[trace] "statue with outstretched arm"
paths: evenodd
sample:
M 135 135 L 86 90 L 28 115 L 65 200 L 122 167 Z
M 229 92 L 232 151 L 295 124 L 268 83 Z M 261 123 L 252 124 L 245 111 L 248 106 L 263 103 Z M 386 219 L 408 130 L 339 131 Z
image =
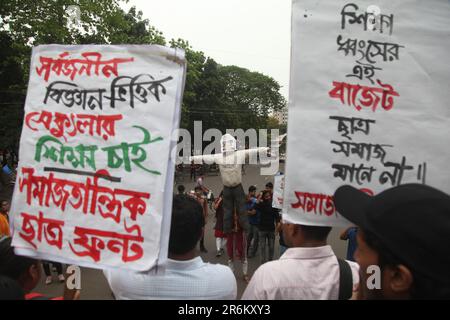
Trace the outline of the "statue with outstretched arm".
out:
M 190 157 L 190 161 L 194 159 L 194 162 L 201 160 L 205 162 L 218 164 L 222 180 L 224 186 L 223 191 L 223 199 L 224 215 L 223 232 L 226 234 L 232 232 L 233 210 L 235 207 L 239 217 L 239 222 L 245 233 L 248 229 L 248 221 L 246 213 L 245 198 L 245 193 L 242 184 L 242 166 L 248 157 L 259 153 L 266 152 L 270 149 L 265 147 L 241 150 L 236 150 L 236 139 L 229 134 L 225 134 L 221 140 L 221 146 L 222 152 L 218 154 L 196 156 Z

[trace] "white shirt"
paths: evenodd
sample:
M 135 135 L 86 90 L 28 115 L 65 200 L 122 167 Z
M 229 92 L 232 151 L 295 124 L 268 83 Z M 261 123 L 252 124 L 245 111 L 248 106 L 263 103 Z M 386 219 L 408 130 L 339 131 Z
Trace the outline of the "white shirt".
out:
M 250 153 L 254 153 L 257 151 L 251 150 L 239 150 L 239 151 L 224 153 L 221 157 L 217 159 L 216 164 L 218 162 L 222 180 L 224 186 L 229 187 L 234 187 L 242 183 L 242 166 L 245 162 Z
M 229 187 L 234 187 L 240 184 L 241 184 L 242 180 L 242 164 L 220 164 L 219 167 L 223 184 L 224 186 Z
M 149 274 L 144 272 L 133 272 L 122 270 L 105 270 L 104 274 L 116 298 L 120 300 L 136 299 L 143 300 L 176 300 L 195 299 L 210 300 L 217 299 L 232 300 L 236 299 L 237 293 L 237 289 L 236 278 L 229 267 L 217 264 L 204 263 L 200 256 L 191 260 L 183 261 L 168 259 L 167 267 L 164 275 Z
M 200 177 L 197 179 L 196 186 L 204 187 L 203 186 L 203 179 L 204 178 Z
M 283 299 L 288 300 L 292 299 L 301 300 L 337 300 L 339 295 L 339 267 L 337 259 L 331 247 L 327 246 L 311 248 L 290 248 L 281 256 L 279 260 L 266 263 L 258 268 L 253 276 L 242 297 L 243 300 L 279 300 Z M 347 261 L 350 265 L 352 271 L 353 281 L 353 291 L 356 292 L 358 288 L 359 278 L 359 266 L 353 262 Z
M 251 149 L 232 151 L 218 154 L 196 156 L 190 157 L 190 161 L 196 161 L 201 160 L 207 162 L 213 162 L 218 163 L 222 179 L 223 185 L 227 187 L 234 187 L 242 183 L 242 165 L 246 163 L 246 158 L 251 156 L 255 156 L 259 153 L 267 152 L 269 148 L 265 147 L 261 147 L 257 148 Z

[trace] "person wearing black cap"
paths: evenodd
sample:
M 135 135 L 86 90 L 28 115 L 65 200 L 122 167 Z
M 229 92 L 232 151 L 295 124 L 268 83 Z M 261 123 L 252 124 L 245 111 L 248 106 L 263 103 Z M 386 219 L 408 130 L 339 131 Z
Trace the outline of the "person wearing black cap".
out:
M 334 195 L 334 201 L 336 208 L 340 214 L 359 227 L 358 236 L 358 247 L 354 256 L 360 267 L 360 294 L 362 299 L 450 299 L 450 195 L 429 186 L 418 184 L 404 184 L 384 191 L 373 197 L 351 186 L 343 186 L 337 189 Z M 377 286 L 376 272 L 379 267 L 380 278 Z

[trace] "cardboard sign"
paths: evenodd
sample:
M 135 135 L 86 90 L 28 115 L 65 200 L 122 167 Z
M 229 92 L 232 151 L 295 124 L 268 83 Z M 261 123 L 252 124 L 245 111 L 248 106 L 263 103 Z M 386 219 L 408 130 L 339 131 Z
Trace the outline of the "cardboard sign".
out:
M 348 224 L 335 209 L 332 196 L 339 185 L 350 184 L 371 194 L 405 183 L 424 183 L 450 193 L 450 176 L 448 166 L 450 159 L 450 114 L 448 110 L 450 74 L 450 65 L 448 61 L 450 25 L 450 3 L 446 0 L 421 1 L 417 0 L 393 1 L 333 1 L 293 0 L 292 15 L 292 51 L 286 179 L 284 198 L 284 218 L 292 222 L 310 225 L 343 226 Z
M 76 46 L 46 45 L 33 48 L 23 128 L 21 139 L 17 182 L 15 188 L 11 212 L 13 216 L 13 245 L 17 253 L 55 261 L 98 268 L 117 267 L 141 271 L 163 264 L 166 260 L 171 215 L 174 166 L 169 154 L 176 142 L 171 139 L 172 131 L 178 128 L 185 75 L 184 51 L 157 46 L 141 45 L 129 46 L 88 45 Z

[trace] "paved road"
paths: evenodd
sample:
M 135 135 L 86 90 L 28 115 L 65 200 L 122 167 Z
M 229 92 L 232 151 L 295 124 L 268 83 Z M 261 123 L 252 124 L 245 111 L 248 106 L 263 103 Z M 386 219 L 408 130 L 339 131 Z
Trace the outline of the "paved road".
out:
M 111 292 L 101 270 L 82 268 L 82 290 L 81 299 L 113 299 Z M 226 265 L 228 260 L 225 254 L 218 259 L 215 255 L 216 251 L 215 246 L 214 229 L 213 231 L 214 221 L 213 214 L 211 211 L 206 228 L 205 237 L 205 243 L 208 253 L 201 253 L 203 260 L 212 263 L 218 263 Z M 249 185 L 256 185 L 258 191 L 264 188 L 265 184 L 270 181 L 273 182 L 273 177 L 267 176 L 261 176 L 259 173 L 259 167 L 255 166 L 246 166 L 246 173 L 243 177 L 243 182 L 244 190 L 248 190 Z M 345 257 L 346 247 L 346 243 L 339 239 L 339 233 L 343 230 L 334 228 L 329 236 L 329 242 L 338 256 Z M 45 293 L 51 296 L 61 295 L 63 289 L 63 285 L 55 282 L 50 285 L 46 286 L 43 278 L 36 291 Z M 219 194 L 222 188 L 220 176 L 207 176 L 205 179 L 205 184 L 208 188 L 212 189 L 215 195 Z M 240 298 L 245 288 L 246 284 L 243 280 L 242 268 L 240 264 L 236 261 L 236 275 L 238 286 L 238 297 Z M 256 257 L 249 259 L 249 273 L 251 276 L 260 264 L 258 255 Z M 189 181 L 189 173 L 179 183 L 185 185 L 187 191 L 192 190 L 195 182 Z M 275 242 L 275 258 L 279 257 L 278 237 Z

